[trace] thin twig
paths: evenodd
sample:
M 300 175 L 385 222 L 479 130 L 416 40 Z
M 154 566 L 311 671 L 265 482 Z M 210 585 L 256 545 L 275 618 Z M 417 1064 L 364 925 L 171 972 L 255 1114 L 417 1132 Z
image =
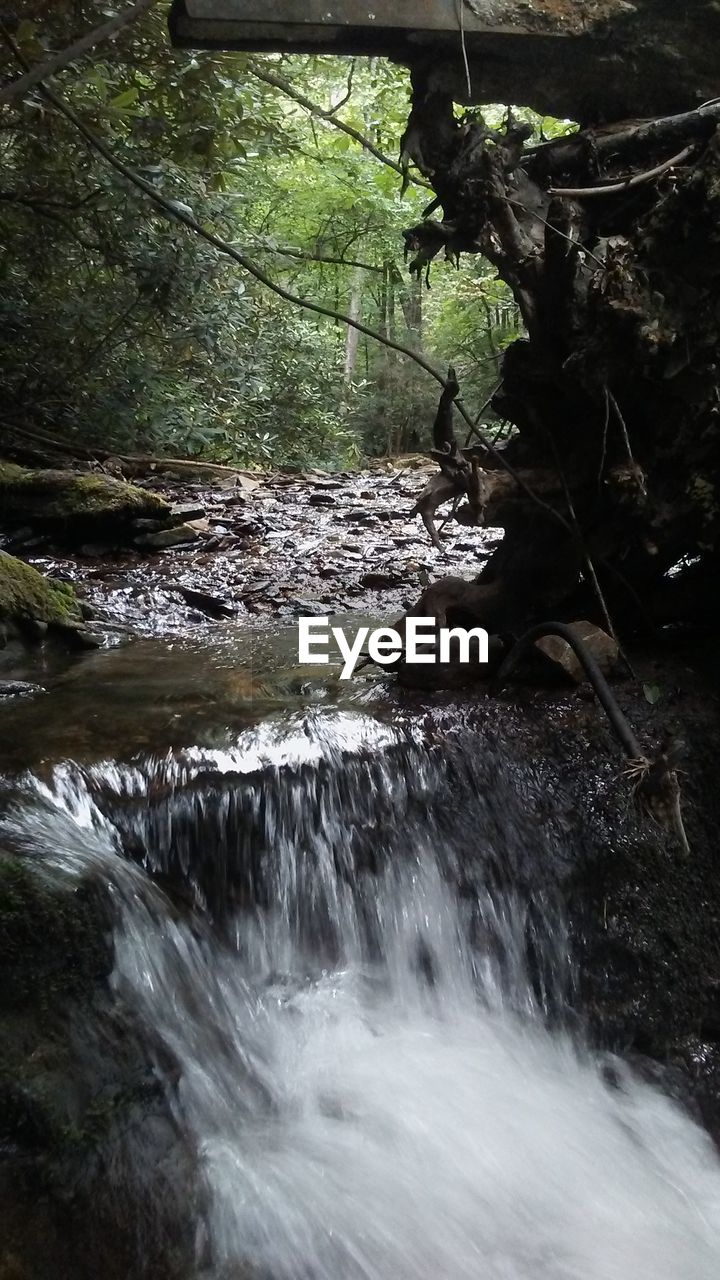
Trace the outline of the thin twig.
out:
M 670 169 L 681 164 L 691 155 L 695 144 L 688 145 L 679 153 L 667 161 L 646 172 L 640 173 L 619 181 L 614 181 L 606 185 L 600 185 L 587 188 L 549 188 L 548 195 L 576 199 L 595 197 L 624 192 L 661 176 Z
M 555 234 L 564 239 L 574 248 L 578 251 L 593 259 L 602 270 L 607 270 L 607 265 L 589 249 L 579 241 L 575 240 L 541 216 L 537 211 L 531 211 L 519 201 L 506 196 L 507 203 L 520 209 L 531 217 L 536 219 Z
M 350 66 L 347 83 L 346 90 L 341 99 L 332 107 L 328 109 L 327 113 L 328 117 L 335 115 L 350 99 L 352 92 L 353 82 L 356 65 L 356 60 L 354 57 L 351 61 Z
M 584 560 L 585 566 L 608 632 L 618 646 L 618 652 L 631 676 L 636 679 L 636 673 L 621 645 L 609 611 L 583 531 L 577 516 L 569 486 L 559 456 L 556 443 L 548 431 L 547 434 L 555 459 L 555 464 L 563 489 L 574 532 Z
M 625 421 L 617 401 L 613 393 L 606 387 L 606 393 L 613 408 L 618 421 L 625 446 L 629 462 L 634 469 L 636 466 Z
M 296 89 L 294 85 L 283 77 L 269 71 L 255 63 L 251 63 L 248 68 L 256 78 L 272 87 L 276 88 L 296 102 L 313 116 L 324 121 L 350 137 L 376 158 L 404 179 L 406 174 L 400 164 L 384 153 L 364 135 L 354 128 L 336 117 L 333 113 L 322 108 Z M 416 185 L 432 190 L 431 184 L 422 179 L 411 177 L 410 181 Z
M 468 447 L 473 434 L 477 434 L 486 447 L 489 443 L 478 430 L 479 422 L 482 415 L 491 404 L 495 396 L 503 385 L 501 380 L 481 407 L 476 414 L 474 423 L 471 427 L 467 435 L 464 448 Z M 461 405 L 458 405 L 459 410 Z
M 472 86 L 465 33 L 465 0 L 456 0 L 457 5 L 459 28 L 460 32 L 462 53 L 468 93 L 468 100 L 472 102 Z
M 377 274 L 383 274 L 383 268 L 363 261 L 309 252 L 273 245 L 259 243 L 254 246 L 255 250 L 276 256 L 293 258 L 299 260 L 324 264 L 350 267 Z
M 603 431 L 602 447 L 600 463 L 598 475 L 598 490 L 600 490 L 606 460 L 610 409 L 610 401 L 608 388 L 605 383 L 603 386 L 605 407 L 605 413 Z

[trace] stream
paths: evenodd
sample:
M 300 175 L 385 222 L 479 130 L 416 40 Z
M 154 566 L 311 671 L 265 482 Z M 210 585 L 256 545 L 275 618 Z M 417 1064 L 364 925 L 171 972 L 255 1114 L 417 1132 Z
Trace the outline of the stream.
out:
M 474 760 L 462 731 L 439 739 L 416 709 L 399 713 L 371 679 L 343 698 L 325 671 L 321 682 L 293 669 L 291 628 L 204 646 L 152 641 L 90 655 L 43 696 L 2 711 L 8 741 L 22 722 L 37 759 L 17 761 L 13 799 L 2 825 L 3 843 L 58 886 L 97 881 L 114 903 L 112 993 L 142 1030 L 177 1126 L 193 1153 L 193 1276 L 274 1280 L 462 1280 L 715 1280 L 720 1262 L 720 1164 L 708 1137 L 671 1098 L 637 1078 L 620 1059 L 591 1052 L 573 1008 L 575 977 L 560 900 L 526 882 L 527 857 L 559 856 L 574 837 L 565 825 L 538 827 L 533 810 L 551 783 L 541 770 L 504 757 L 492 735 L 473 739 Z M 122 1176 L 131 1181 L 148 1154 L 139 1143 Z M 37 755 L 39 706 L 51 734 Z
M 621 848 L 628 835 L 604 826 L 603 806 L 614 793 L 616 769 L 598 767 L 591 781 L 581 745 L 557 759 L 541 714 L 532 730 L 521 707 L 468 713 L 442 696 L 398 694 L 377 671 L 341 686 L 336 668 L 299 668 L 294 624 L 239 625 L 228 620 L 207 633 L 147 635 L 70 660 L 49 655 L 11 674 L 41 681 L 45 691 L 0 702 L 4 778 L 0 846 L 59 894 L 99 893 L 109 912 L 112 942 L 108 1003 L 95 996 L 73 1007 L 75 1075 L 96 1079 L 101 1051 L 112 1057 L 117 1017 L 139 1040 L 174 1139 L 159 1157 L 149 1117 L 80 1159 L 90 1204 L 98 1193 L 129 1205 L 142 1257 L 151 1242 L 157 1262 L 107 1266 L 110 1277 L 169 1276 L 200 1280 L 715 1280 L 720 1272 L 720 1161 L 711 1139 L 684 1106 L 617 1055 L 596 1049 L 588 1035 L 562 888 L 563 876 L 593 840 Z M 189 1247 L 174 1266 L 153 1211 L 175 1178 L 169 1236 L 187 1236 Z M 38 1274 L 56 1280 L 87 1274 L 59 1262 Z M 112 1240 L 87 1267 L 99 1275 L 113 1252 Z M 349 627 L 367 620 L 362 611 L 344 617 Z M 91 1101 L 109 1091 L 102 1079 Z

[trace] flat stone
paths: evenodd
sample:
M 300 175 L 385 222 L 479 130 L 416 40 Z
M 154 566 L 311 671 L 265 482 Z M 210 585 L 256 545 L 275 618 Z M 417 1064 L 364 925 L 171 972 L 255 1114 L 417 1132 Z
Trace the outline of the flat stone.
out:
M 292 610 L 294 616 L 323 617 L 328 615 L 328 609 L 326 605 L 318 601 L 301 597 L 301 598 L 290 599 L 284 602 L 286 607 Z
M 137 518 L 132 523 L 132 528 L 138 533 L 151 532 L 155 532 L 168 527 L 168 519 L 161 520 L 148 518 Z M 83 553 L 82 547 L 80 552 Z
M 198 531 L 185 523 L 178 526 L 144 534 L 134 539 L 135 545 L 143 549 L 156 550 L 161 550 L 198 540 Z
M 235 610 L 223 600 L 206 592 L 180 585 L 177 589 L 179 593 L 191 607 L 214 619 L 228 618 L 234 616 Z
M 79 554 L 84 557 L 91 558 L 102 558 L 112 554 L 117 548 L 108 544 L 84 544 L 79 549 Z M 147 522 L 153 524 L 156 522 Z
M 179 504 L 171 506 L 169 517 L 169 521 L 173 526 L 183 524 L 187 522 L 203 518 L 206 513 L 206 509 L 202 505 L 194 504 Z

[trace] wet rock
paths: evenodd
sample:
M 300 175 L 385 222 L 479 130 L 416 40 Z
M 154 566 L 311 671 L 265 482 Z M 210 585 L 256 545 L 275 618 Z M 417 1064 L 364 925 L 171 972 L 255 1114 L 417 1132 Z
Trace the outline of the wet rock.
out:
M 135 538 L 135 545 L 143 549 L 162 550 L 196 541 L 200 535 L 196 529 L 187 524 L 165 529 L 141 535 Z
M 33 696 L 40 693 L 44 693 L 45 690 L 43 686 L 24 681 L 0 681 L 0 699 L 15 697 L 22 697 Z
M 182 1225 L 184 1209 L 193 1196 L 192 1157 L 158 1085 L 152 1050 L 128 1011 L 119 1012 L 106 983 L 113 966 L 111 934 L 112 906 L 99 883 L 87 876 L 66 887 L 33 869 L 33 860 L 7 853 L 0 850 L 0 1089 L 0 1220 L 0 1276 L 5 1280 L 119 1280 L 182 1280 L 192 1273 L 193 1237 Z M 136 1187 L 127 1174 L 132 1167 L 141 1173 Z
M 403 578 L 401 575 L 384 572 L 368 572 L 361 577 L 360 584 L 368 589 L 377 590 L 389 589 L 403 582 Z
M 47 622 L 36 618 L 27 618 L 22 625 L 22 629 L 25 637 L 37 643 L 41 643 L 47 636 L 49 628 Z
M 233 617 L 236 611 L 225 602 L 207 593 L 182 586 L 178 586 L 177 591 L 189 605 L 207 616 L 216 619 L 228 618 Z
M 37 639 L 43 639 L 48 626 L 77 625 L 82 621 L 80 607 L 73 588 L 67 584 L 49 580 L 31 566 L 5 552 L 0 552 L 0 623 L 9 624 L 11 630 L 20 627 L 27 635 L 35 629 Z
M 257 537 L 263 534 L 265 530 L 263 525 L 259 520 L 243 520 L 239 522 L 234 526 L 236 533 L 244 537 Z
M 179 504 L 170 506 L 169 519 L 172 525 L 181 525 L 188 522 L 201 519 L 206 515 L 205 509 L 202 505 L 194 504 Z
M 588 621 L 579 621 L 570 624 L 570 629 L 583 643 L 602 671 L 606 674 L 610 673 L 617 665 L 619 653 L 617 642 L 605 632 Z M 565 673 L 573 682 L 579 685 L 585 681 L 586 677 L 582 665 L 569 644 L 559 636 L 548 636 L 536 641 L 535 647 L 558 669 Z
M 61 625 L 56 628 L 56 632 L 65 642 L 69 648 L 79 650 L 89 650 L 96 649 L 102 646 L 102 636 L 83 626 L 67 626 Z
M 111 544 L 101 543 L 88 543 L 79 547 L 79 555 L 89 558 L 103 558 L 113 553 L 117 548 Z M 134 522 L 134 528 L 141 529 L 144 527 L 151 528 L 158 528 L 163 526 L 155 521 L 144 521 L 138 520 Z
M 132 526 L 134 531 L 138 533 L 155 532 L 168 527 L 168 520 L 163 520 L 144 518 L 139 518 L 134 520 Z
M 343 514 L 345 519 L 354 521 L 358 524 L 365 525 L 378 522 L 378 516 L 373 512 L 369 512 L 362 508 L 352 508 Z
M 332 494 L 321 491 L 319 492 L 311 493 L 308 498 L 308 504 L 313 506 L 326 505 L 331 506 L 335 504 L 335 499 Z
M 327 605 L 320 602 L 318 600 L 305 598 L 288 599 L 285 603 L 291 609 L 294 616 L 322 617 L 327 616 L 328 612 Z

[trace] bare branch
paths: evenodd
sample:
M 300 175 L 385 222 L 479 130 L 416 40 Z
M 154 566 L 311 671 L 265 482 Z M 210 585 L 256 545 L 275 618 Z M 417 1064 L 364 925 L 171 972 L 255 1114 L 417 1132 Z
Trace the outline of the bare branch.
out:
M 405 171 L 400 164 L 382 152 L 365 136 L 351 126 L 336 117 L 332 111 L 327 111 L 309 99 L 285 78 L 267 70 L 256 63 L 251 63 L 249 69 L 255 77 L 270 86 L 278 89 L 296 102 L 312 115 L 324 121 L 350 137 L 382 163 L 397 173 L 400 177 L 405 178 Z M 418 178 L 410 178 L 415 185 L 432 190 L 430 183 Z
M 603 185 L 598 185 L 587 188 L 550 188 L 548 194 L 552 196 L 579 199 L 602 196 L 610 194 L 621 193 L 651 181 L 687 160 L 695 147 L 691 145 L 684 148 L 681 152 L 650 170 Z
M 383 274 L 383 268 L 363 261 L 347 258 L 343 256 L 333 256 L 266 244 L 257 244 L 256 249 L 263 252 L 267 252 L 278 256 L 294 258 L 302 261 L 317 262 L 321 264 L 344 266 L 355 268 L 374 273 Z

